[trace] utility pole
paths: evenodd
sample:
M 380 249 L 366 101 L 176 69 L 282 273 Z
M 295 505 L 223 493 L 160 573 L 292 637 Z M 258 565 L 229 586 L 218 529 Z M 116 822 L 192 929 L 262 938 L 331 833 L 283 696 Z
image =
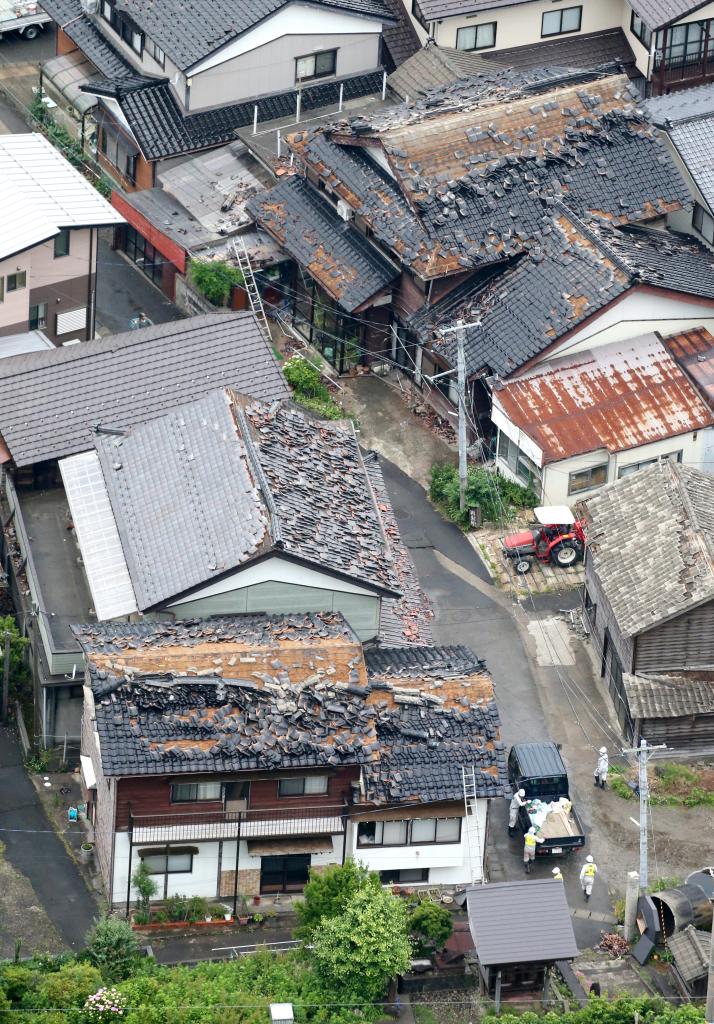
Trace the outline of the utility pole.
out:
M 466 375 L 465 352 L 465 327 L 463 319 L 459 319 L 455 326 L 455 330 L 457 345 L 457 380 L 458 402 L 458 432 L 460 511 L 464 512 L 466 504 L 467 468 L 467 435 L 466 412 Z
M 712 903 L 713 918 L 708 969 L 707 996 L 705 1018 L 706 1024 L 714 1024 L 714 899 Z
M 639 747 L 624 749 L 621 753 L 637 756 L 639 764 L 640 832 L 640 859 L 639 886 L 641 891 L 646 891 L 648 887 L 648 846 L 649 792 L 647 768 L 649 760 L 655 751 L 667 749 L 665 744 L 654 746 L 649 746 L 645 738 L 641 738 Z
M 8 721 L 9 691 L 10 660 L 10 650 L 11 632 L 6 630 L 4 634 L 3 668 L 2 691 L 1 717 L 3 725 L 7 725 Z

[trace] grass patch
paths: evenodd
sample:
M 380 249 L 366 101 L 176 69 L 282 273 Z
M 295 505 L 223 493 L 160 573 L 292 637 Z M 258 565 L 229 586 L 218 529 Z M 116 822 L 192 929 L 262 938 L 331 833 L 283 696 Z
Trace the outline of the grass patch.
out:
M 295 354 L 282 366 L 285 377 L 293 391 L 293 397 L 294 401 L 317 415 L 329 420 L 337 420 L 347 418 L 355 418 L 349 416 L 334 399 L 328 388 L 323 382 L 319 369 L 300 355 Z
M 650 801 L 655 806 L 691 807 L 705 806 L 714 807 L 714 767 L 702 765 L 692 766 L 666 762 L 657 766 L 649 771 Z M 637 769 L 627 769 L 620 766 L 611 766 L 609 783 L 612 790 L 623 799 L 631 800 L 634 795 L 626 780 L 637 781 Z
M 418 1004 L 414 1004 L 413 1009 L 414 1017 L 417 1024 L 439 1024 L 436 1016 L 433 1010 L 428 1006 Z

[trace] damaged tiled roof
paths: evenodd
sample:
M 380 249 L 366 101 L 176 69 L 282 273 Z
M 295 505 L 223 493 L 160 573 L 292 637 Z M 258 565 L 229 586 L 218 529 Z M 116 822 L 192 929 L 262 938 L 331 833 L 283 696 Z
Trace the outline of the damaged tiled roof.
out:
M 277 362 L 251 312 L 237 312 L 202 315 L 85 342 L 81 344 L 4 359 L 0 370 L 0 433 L 18 467 L 93 449 L 95 425 L 121 430 L 162 415 L 168 409 L 227 385 L 262 400 L 284 399 L 290 393 Z
M 418 646 L 398 648 L 373 648 L 365 651 L 365 660 L 369 674 L 377 678 L 392 679 L 420 679 L 425 678 L 452 679 L 485 671 L 485 663 L 475 655 L 471 649 L 462 645 L 452 646 Z
M 675 462 L 668 461 L 647 468 L 603 487 L 579 507 L 585 521 L 589 555 L 586 571 L 594 570 L 622 633 L 627 636 L 637 635 L 696 606 L 714 599 L 714 477 Z
M 424 97 L 433 89 L 448 85 L 459 79 L 481 74 L 492 74 L 496 76 L 500 70 L 500 65 L 490 62 L 489 55 L 447 47 L 437 46 L 430 36 L 424 46 L 399 65 L 388 77 L 388 85 L 391 91 L 404 100 Z
M 630 712 L 633 719 L 651 719 L 684 717 L 714 713 L 714 673 L 684 673 L 680 675 L 666 675 L 622 674 Z
M 607 344 L 542 364 L 527 375 L 493 388 L 493 405 L 537 445 L 542 454 L 542 465 L 600 449 L 615 453 L 674 437 L 714 425 L 714 414 L 656 335 L 651 334 L 637 339 Z
M 706 978 L 708 972 L 709 954 L 711 943 L 711 932 L 695 929 L 693 925 L 689 924 L 683 930 L 668 937 L 667 943 L 673 958 L 677 971 L 686 983 L 690 984 L 700 979 Z
M 527 254 L 513 261 L 501 273 L 470 278 L 438 303 L 422 307 L 409 322 L 422 344 L 429 345 L 455 366 L 455 342 L 452 336 L 433 339 L 440 326 L 461 317 L 475 324 L 466 328 L 466 361 L 469 374 L 486 371 L 507 377 L 627 290 L 642 284 L 714 299 L 714 260 L 709 249 L 687 236 L 673 232 L 639 228 L 611 228 L 603 224 L 588 224 L 571 214 L 563 203 L 551 205 L 551 225 Z
M 399 685 L 367 674 L 359 643 L 350 635 L 340 616 L 321 613 L 308 616 L 248 616 L 245 628 L 240 615 L 233 620 L 180 623 L 115 624 L 103 627 L 77 626 L 74 631 L 87 656 L 103 768 L 106 775 L 159 775 L 183 773 L 361 766 L 367 803 L 454 801 L 462 796 L 461 765 L 475 765 L 479 796 L 500 796 L 507 790 L 505 750 L 499 736 L 500 723 L 489 676 L 482 663 L 472 658 L 470 671 L 457 678 L 425 674 L 416 685 Z M 187 646 L 181 645 L 184 633 L 190 634 Z
M 393 570 L 402 596 L 398 598 L 382 598 L 380 616 L 379 643 L 383 646 L 400 646 L 406 644 L 432 644 L 431 622 L 433 615 L 428 598 L 422 588 L 410 553 L 400 534 L 396 518 L 384 480 L 377 453 L 371 450 L 364 457 L 364 465 L 374 493 L 385 533 L 391 549 Z
M 559 200 L 578 216 L 610 224 L 629 224 L 663 215 L 689 203 L 689 193 L 670 156 L 634 103 L 626 77 L 618 76 L 553 89 L 553 80 L 540 84 L 551 91 L 535 96 L 523 72 L 513 77 L 503 70 L 495 82 L 487 75 L 455 85 L 414 105 L 393 108 L 351 121 L 295 133 L 288 141 L 297 155 L 366 222 L 378 240 L 388 246 L 404 264 L 426 279 L 506 260 L 538 243 L 552 228 L 551 206 Z
M 635 63 L 635 56 L 622 29 L 616 28 L 600 32 L 582 33 L 537 42 L 529 45 L 504 48 L 488 53 L 488 59 L 495 64 L 521 70 L 540 67 L 560 66 L 575 69 L 579 68 L 603 71 L 609 63 L 630 69 Z
M 353 226 L 342 219 L 328 200 L 317 192 L 301 177 L 289 174 L 274 188 L 251 199 L 247 206 L 250 213 L 325 290 L 344 309 L 351 312 L 377 293 L 388 287 L 399 275 L 398 270 Z
M 316 422 L 291 405 L 267 407 L 218 389 L 198 401 L 178 407 L 121 435 L 99 436 L 94 439 L 106 495 L 121 542 L 121 547 L 138 609 L 145 611 L 191 591 L 269 552 L 302 561 L 395 597 L 400 592 L 379 512 L 351 425 Z M 95 558 L 92 525 L 83 539 L 78 536 L 90 583 L 102 584 L 104 549 Z M 80 487 L 66 490 L 75 521 L 86 522 L 86 507 L 94 508 L 99 495 Z M 128 614 L 134 609 L 129 607 L 113 615 Z
M 384 5 L 393 19 L 393 24 L 384 23 L 382 35 L 391 63 L 391 67 L 397 67 L 405 61 L 421 48 L 421 42 L 406 6 L 401 0 L 383 0 Z
M 164 0 L 148 3 L 144 0 L 117 0 L 117 9 L 126 12 L 163 50 L 181 70 L 185 70 L 277 13 L 288 4 L 291 0 Z M 373 18 L 391 20 L 391 16 L 382 0 L 311 0 L 311 5 L 324 9 L 329 24 L 329 14 L 337 10 Z
M 142 88 L 125 89 L 120 81 L 113 80 L 102 84 L 92 84 L 90 91 L 116 99 L 145 159 L 152 161 L 222 145 L 235 139 L 237 129 L 252 124 L 257 104 L 260 122 L 295 115 L 297 92 L 293 90 L 191 114 L 184 114 L 177 102 L 168 83 L 156 79 Z M 344 102 L 380 91 L 382 84 L 382 71 L 375 71 L 301 89 L 302 113 L 338 103 L 342 86 Z

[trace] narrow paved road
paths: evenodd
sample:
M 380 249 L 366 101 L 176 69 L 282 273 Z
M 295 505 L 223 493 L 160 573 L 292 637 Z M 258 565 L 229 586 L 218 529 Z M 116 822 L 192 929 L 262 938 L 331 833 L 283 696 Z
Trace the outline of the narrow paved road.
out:
M 110 333 L 120 333 L 129 330 L 129 320 L 142 310 L 155 323 L 163 323 L 182 318 L 184 314 L 154 286 L 142 272 L 112 248 L 105 238 L 101 238 L 98 250 L 97 289 L 97 307 L 96 312 L 97 328 L 103 328 Z
M 5 858 L 28 879 L 48 916 L 68 946 L 76 950 L 82 948 L 84 937 L 98 914 L 98 907 L 77 868 L 58 836 L 54 833 L 36 792 L 22 765 L 21 750 L 11 730 L 0 727 L 0 838 L 5 845 Z
M 507 746 L 520 742 L 579 738 L 571 723 L 563 721 L 562 693 L 556 670 L 539 667 L 527 651 L 507 596 L 494 588 L 478 556 L 458 528 L 443 519 L 427 500 L 423 488 L 385 459 L 380 461 L 402 534 L 435 612 L 433 631 L 436 644 L 466 644 L 485 660 L 493 677 L 502 723 L 502 735 Z M 531 877 L 548 878 L 556 862 L 561 868 L 579 949 L 599 943 L 601 930 L 610 930 L 611 904 L 604 878 L 599 878 L 589 904 L 585 903 L 578 877 L 585 854 L 591 851 L 588 839 L 584 850 L 564 859 L 538 858 Z M 507 837 L 507 800 L 491 802 L 489 847 L 489 880 L 505 881 L 523 878 L 522 839 Z M 573 792 L 582 810 L 592 798 L 589 774 L 570 770 L 571 786 L 577 773 L 579 777 Z M 563 595 L 546 595 L 541 603 L 544 609 L 564 606 Z M 586 832 L 590 815 L 585 813 Z M 545 693 L 545 711 L 540 697 Z

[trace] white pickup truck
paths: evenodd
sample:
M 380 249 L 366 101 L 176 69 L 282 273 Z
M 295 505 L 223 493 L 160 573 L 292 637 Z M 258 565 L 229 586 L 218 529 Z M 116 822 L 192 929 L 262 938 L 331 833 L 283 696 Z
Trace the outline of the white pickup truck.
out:
M 37 37 L 45 24 L 51 21 L 50 17 L 39 5 L 35 0 L 0 0 L 0 41 L 6 33 L 15 32 L 27 39 L 31 40 Z

